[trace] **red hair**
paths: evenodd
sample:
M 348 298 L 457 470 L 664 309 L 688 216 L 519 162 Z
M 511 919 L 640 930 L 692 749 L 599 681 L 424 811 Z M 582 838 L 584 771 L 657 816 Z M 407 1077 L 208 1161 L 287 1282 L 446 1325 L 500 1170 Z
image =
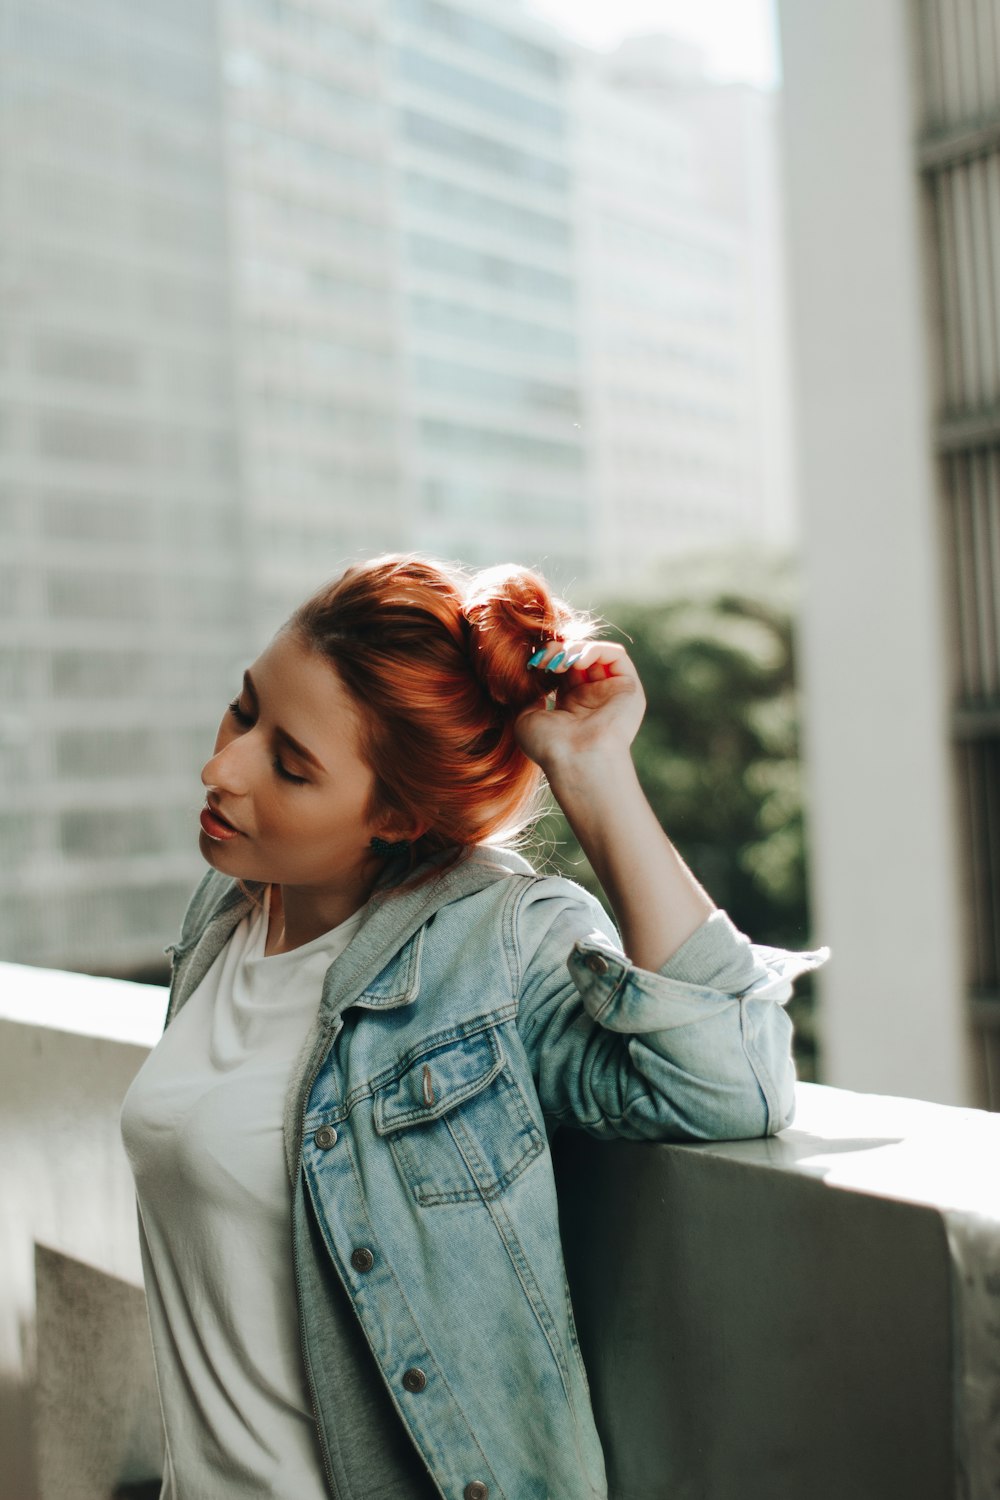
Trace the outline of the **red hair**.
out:
M 333 666 L 358 708 L 364 755 L 376 778 L 370 817 L 427 829 L 413 844 L 415 860 L 458 846 L 510 841 L 539 815 L 542 772 L 515 742 L 514 723 L 519 713 L 544 695 L 544 680 L 526 666 L 529 656 L 544 642 L 558 636 L 580 641 L 592 633 L 592 621 L 554 596 L 540 575 L 516 565 L 500 565 L 475 574 L 413 555 L 389 555 L 352 566 L 300 605 L 286 625 Z

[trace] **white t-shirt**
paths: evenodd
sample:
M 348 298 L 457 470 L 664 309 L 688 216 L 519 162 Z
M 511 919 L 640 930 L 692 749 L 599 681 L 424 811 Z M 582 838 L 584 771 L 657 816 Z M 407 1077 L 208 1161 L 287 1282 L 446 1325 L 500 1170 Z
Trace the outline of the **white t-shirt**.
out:
M 350 942 L 362 913 L 293 951 L 265 957 L 270 886 L 263 907 L 244 919 L 140 1069 L 123 1102 L 120 1127 L 136 1184 L 147 1297 L 167 1444 L 162 1500 L 328 1499 L 302 1364 L 292 1262 L 291 1199 L 282 1134 L 283 1105 L 291 1070 L 318 1010 L 325 971 Z

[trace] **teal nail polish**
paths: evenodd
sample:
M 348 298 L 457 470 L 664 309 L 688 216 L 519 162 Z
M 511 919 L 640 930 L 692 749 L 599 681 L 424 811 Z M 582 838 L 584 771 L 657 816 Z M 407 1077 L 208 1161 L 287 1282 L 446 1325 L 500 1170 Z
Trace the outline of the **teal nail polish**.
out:
M 567 668 L 571 667 L 579 660 L 583 653 L 582 650 L 575 653 L 567 659 L 566 664 Z
M 527 665 L 530 668 L 538 665 L 545 653 L 547 647 L 543 646 L 534 653 L 528 660 Z
M 561 651 L 547 664 L 547 670 L 551 671 L 558 667 L 563 661 L 565 657 L 565 651 Z

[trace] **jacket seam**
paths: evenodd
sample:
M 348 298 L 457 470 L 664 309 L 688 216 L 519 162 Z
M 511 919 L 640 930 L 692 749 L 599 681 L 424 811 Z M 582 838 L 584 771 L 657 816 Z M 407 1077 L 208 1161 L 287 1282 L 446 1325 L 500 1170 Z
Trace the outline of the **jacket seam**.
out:
M 398 1399 L 390 1378 L 386 1375 L 377 1351 L 372 1344 L 364 1321 L 356 1307 L 352 1285 L 348 1284 L 340 1273 L 339 1261 L 329 1242 L 325 1220 L 316 1207 L 312 1194 L 312 1187 L 306 1172 L 305 1182 L 323 1242 L 349 1297 L 354 1315 L 360 1324 L 393 1403 L 423 1461 L 423 1448 L 415 1441 L 406 1412 Z M 423 1343 L 426 1353 L 433 1361 L 435 1370 L 449 1396 L 460 1413 L 471 1438 L 491 1478 L 495 1478 L 493 1468 L 477 1439 L 469 1416 L 454 1391 L 424 1334 L 423 1329 L 389 1258 L 383 1254 L 383 1263 Z M 365 1201 L 363 1188 L 357 1173 L 353 1152 L 348 1152 L 349 1162 L 356 1189 L 361 1201 Z M 503 1492 L 498 1484 L 498 1496 L 503 1500 Z M 437 1483 L 434 1473 L 430 1470 L 432 1478 Z M 376 1234 L 374 1242 L 381 1244 Z
M 466 1202 L 492 1202 L 500 1199 L 509 1187 L 545 1150 L 545 1136 L 536 1128 L 531 1142 L 517 1162 L 511 1167 L 487 1189 L 477 1186 L 471 1189 L 444 1193 L 424 1193 L 414 1187 L 413 1192 L 417 1203 L 430 1208 L 453 1203 Z M 458 1149 L 464 1155 L 458 1136 L 457 1122 L 444 1115 L 442 1118 Z M 389 1137 L 390 1149 L 395 1149 L 395 1141 Z M 462 1135 L 469 1140 L 463 1128 Z
M 480 1200 L 486 1203 L 500 1199 L 510 1184 L 546 1150 L 546 1139 L 539 1123 L 529 1111 L 528 1120 L 530 1129 L 526 1132 L 529 1144 L 525 1147 L 520 1157 L 487 1188 L 480 1185 L 490 1177 L 488 1165 L 477 1149 L 474 1138 L 461 1118 L 461 1110 L 453 1119 L 450 1113 L 441 1117 L 468 1169 L 476 1187 L 470 1191 L 460 1190 L 455 1194 L 430 1193 L 422 1195 L 414 1188 L 414 1195 L 418 1201 L 430 1206 L 453 1201 Z M 502 1067 L 495 1081 L 514 1093 L 519 1103 L 528 1103 L 512 1073 L 505 1081 Z
M 478 1034 L 486 1037 L 490 1059 L 488 1065 L 473 1078 L 465 1078 L 458 1087 L 440 1097 L 429 1107 L 425 1101 L 415 1106 L 411 1104 L 394 1112 L 390 1112 L 387 1120 L 385 1105 L 379 1112 L 379 1122 L 375 1121 L 375 1129 L 380 1136 L 387 1133 L 394 1134 L 421 1121 L 438 1121 L 465 1102 L 478 1094 L 497 1078 L 507 1063 L 506 1055 L 495 1032 L 495 1027 Z M 397 1082 L 412 1074 L 418 1059 L 398 1075 Z
M 777 1100 L 769 1086 L 770 1081 L 769 1071 L 764 1060 L 758 1053 L 752 1039 L 748 1034 L 749 1022 L 748 1008 L 740 1000 L 740 1033 L 744 1051 L 764 1103 L 765 1121 L 764 1136 L 773 1134 L 777 1117 Z
M 516 1008 L 508 1005 L 493 1011 L 471 1024 L 464 1023 L 437 1034 L 432 1042 L 422 1041 L 412 1047 L 389 1067 L 357 1087 L 347 1095 L 339 1108 L 331 1111 L 323 1111 L 313 1118 L 331 1121 L 344 1120 L 357 1103 L 371 1097 L 382 1088 L 402 1077 L 419 1058 L 438 1048 L 444 1043 L 469 1037 L 494 1029 L 515 1018 Z M 317 1071 L 317 1076 L 325 1065 L 326 1056 Z
M 399 961 L 405 954 L 405 974 L 400 985 L 389 992 L 376 990 L 374 986 L 380 976 L 376 975 L 371 984 L 359 994 L 355 1003 L 370 1009 L 391 1008 L 407 1001 L 419 991 L 419 974 L 425 933 L 431 919 L 420 926 L 403 944 L 386 968 Z
M 476 1450 L 480 1453 L 483 1465 L 493 1480 L 496 1476 L 491 1465 L 476 1436 L 470 1417 L 448 1379 L 441 1364 L 433 1354 L 431 1344 L 425 1336 L 422 1326 L 390 1261 L 385 1256 L 384 1263 L 388 1268 L 414 1326 L 418 1331 L 427 1353 L 434 1361 L 434 1366 L 445 1389 L 461 1415 Z M 397 1403 L 397 1409 L 405 1423 L 411 1439 L 423 1459 L 423 1449 L 416 1442 L 401 1403 Z M 351 1169 L 357 1191 L 360 1196 L 363 1192 L 352 1154 L 351 1159 Z M 381 1362 L 373 1349 L 376 1361 L 381 1369 Z M 502 1499 L 503 1492 L 497 1483 L 498 1494 Z M 353 1293 L 350 1299 L 354 1307 Z M 359 1316 L 355 1307 L 355 1317 Z
M 505 958 L 507 965 L 511 991 L 515 998 L 515 1015 L 518 1011 L 523 972 L 523 964 L 518 936 L 521 905 L 526 898 L 529 890 L 538 883 L 538 876 L 519 873 L 515 881 L 511 881 L 511 888 L 505 900 L 502 913 Z
M 630 969 L 623 969 L 614 985 L 609 992 L 605 1001 L 600 1007 L 589 1012 L 598 1024 L 603 1025 L 603 1018 L 607 1015 L 614 1003 L 619 997 L 629 979 Z M 614 1028 L 606 1028 L 607 1031 Z
M 703 1025 L 707 1020 L 723 1014 L 731 1006 L 740 1005 L 742 1015 L 742 1008 L 739 997 L 721 991 L 717 993 L 725 1000 L 726 1005 L 717 1005 L 711 1016 L 695 1016 L 677 1024 L 671 1024 L 660 1027 L 649 1027 L 637 1032 L 630 1032 L 626 1034 L 640 1036 L 664 1032 L 679 1033 L 692 1026 Z M 707 1000 L 712 998 L 705 994 L 702 998 Z M 686 1001 L 690 997 L 681 997 Z
M 520 1285 L 546 1341 L 559 1374 L 567 1405 L 575 1414 L 569 1369 L 560 1352 L 558 1331 L 550 1309 L 534 1277 L 502 1197 L 498 1195 L 487 1201 L 487 1209 L 497 1228 Z M 527 1280 L 536 1288 L 537 1296 L 533 1296 Z M 517 1247 L 518 1257 L 513 1253 L 512 1244 Z

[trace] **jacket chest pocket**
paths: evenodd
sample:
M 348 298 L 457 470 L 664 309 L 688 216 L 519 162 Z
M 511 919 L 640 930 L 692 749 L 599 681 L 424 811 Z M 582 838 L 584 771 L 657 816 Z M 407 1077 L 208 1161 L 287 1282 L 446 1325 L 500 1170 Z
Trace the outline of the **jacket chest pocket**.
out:
M 419 1203 L 429 1205 L 496 1197 L 545 1147 L 545 1136 L 536 1124 L 527 1099 L 510 1071 L 498 1033 L 486 1030 L 422 1053 L 403 1073 L 374 1094 L 374 1126 L 379 1135 L 388 1140 L 400 1171 Z

